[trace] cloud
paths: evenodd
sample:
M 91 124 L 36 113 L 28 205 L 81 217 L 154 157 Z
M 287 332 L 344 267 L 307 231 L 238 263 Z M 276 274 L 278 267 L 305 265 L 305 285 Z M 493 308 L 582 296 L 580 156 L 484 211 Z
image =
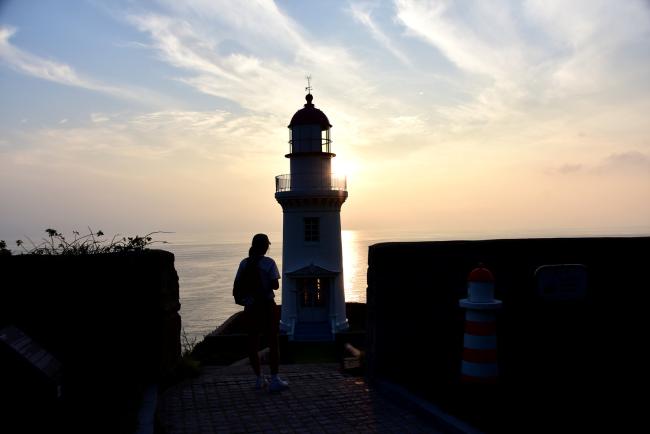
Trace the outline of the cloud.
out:
M 103 93 L 117 98 L 140 102 L 145 101 L 160 103 L 168 100 L 150 91 L 143 89 L 116 87 L 80 75 L 69 65 L 40 57 L 27 52 L 11 44 L 10 39 L 16 33 L 17 29 L 12 27 L 0 26 L 0 59 L 15 70 L 24 74 L 45 80 L 69 86 L 82 88 Z
M 252 160 L 276 154 L 272 151 L 283 141 L 280 132 L 273 125 L 282 124 L 278 118 L 265 116 L 235 116 L 226 111 L 191 111 L 169 110 L 134 115 L 93 113 L 90 124 L 72 127 L 65 123 L 59 123 L 53 128 L 41 128 L 21 133 L 20 140 L 21 146 L 8 148 L 4 156 L 15 163 L 47 166 L 71 164 L 76 167 L 102 166 L 106 160 L 120 160 L 127 158 L 132 161 L 167 161 L 171 164 L 175 158 L 217 160 L 224 163 L 244 159 Z
M 295 86 L 297 71 L 291 70 L 281 63 L 273 60 L 265 60 L 255 55 L 236 52 L 221 56 L 215 48 L 222 40 L 219 36 L 208 34 L 199 34 L 200 27 L 181 18 L 175 18 L 159 15 L 146 14 L 144 15 L 130 15 L 127 20 L 136 26 L 138 30 L 147 33 L 151 39 L 151 45 L 161 60 L 179 69 L 179 74 L 176 79 L 206 94 L 228 99 L 237 103 L 247 110 L 270 112 L 279 112 L 286 109 L 286 95 L 294 93 L 290 89 L 292 78 Z
M 395 0 L 396 21 L 405 27 L 407 34 L 417 38 L 434 47 L 441 56 L 458 69 L 462 78 L 453 84 L 462 96 L 455 104 L 445 105 L 437 107 L 437 114 L 444 119 L 452 132 L 462 132 L 519 116 L 520 106 L 526 103 L 534 89 L 530 84 L 538 75 L 540 66 L 535 64 L 540 49 L 527 44 L 514 10 L 504 3 L 472 2 L 471 6 L 434 0 L 428 1 Z
M 412 66 L 411 62 L 405 54 L 397 48 L 396 48 L 391 40 L 379 27 L 374 21 L 368 8 L 360 4 L 352 4 L 350 8 L 350 12 L 354 19 L 369 30 L 373 38 L 394 56 L 407 66 Z
M 409 31 L 413 35 L 436 47 L 448 59 L 460 69 L 468 72 L 486 75 L 495 79 L 504 79 L 512 77 L 523 68 L 522 54 L 515 32 L 516 28 L 512 14 L 500 4 L 473 2 L 472 6 L 462 10 L 473 10 L 471 14 L 464 13 L 450 3 L 436 0 L 426 1 L 396 0 L 396 17 Z
M 141 16 L 130 16 L 129 20 L 141 31 L 149 33 L 154 42 L 153 46 L 159 51 L 161 58 L 176 67 L 210 74 L 225 80 L 239 81 L 243 80 L 238 76 L 230 73 L 218 65 L 216 56 L 212 54 L 213 46 L 208 44 L 204 44 L 200 37 L 196 34 L 189 23 L 158 15 L 149 15 Z
M 547 171 L 551 174 L 571 175 L 575 174 L 590 175 L 626 175 L 635 176 L 640 175 L 648 177 L 650 183 L 650 155 L 636 150 L 630 150 L 632 151 L 616 152 L 609 155 L 597 162 L 588 163 L 566 163 Z
M 453 132 L 464 132 L 504 123 L 526 125 L 543 124 L 549 119 L 582 122 L 589 117 L 586 101 L 595 106 L 610 105 L 624 94 L 631 101 L 647 98 L 647 75 L 650 71 L 644 45 L 650 35 L 650 22 L 647 5 L 633 0 L 614 6 L 608 1 L 579 2 L 533 1 L 522 3 L 503 1 L 457 3 L 438 0 L 419 1 L 409 0 L 395 0 L 396 21 L 404 26 L 406 33 L 428 44 L 460 72 L 460 79 L 454 85 L 461 96 L 454 104 L 439 105 L 436 111 Z
M 245 2 L 229 0 L 189 0 L 182 2 L 171 0 L 164 0 L 160 2 L 165 5 L 173 16 L 183 16 L 202 27 L 205 33 L 211 33 L 216 36 L 235 35 L 236 39 L 246 42 L 254 41 L 258 43 L 263 50 L 273 48 L 273 52 L 279 49 L 292 50 L 296 47 L 302 47 L 309 45 L 302 35 L 300 30 L 300 25 L 282 12 L 272 0 L 261 0 Z M 225 28 L 220 31 L 209 24 L 214 22 L 223 24 Z M 207 26 L 202 25 L 208 22 Z
M 530 0 L 522 4 L 500 1 L 487 2 L 474 1 L 469 8 L 465 2 L 463 8 L 441 1 L 416 2 L 411 0 L 396 0 L 397 17 L 411 33 L 436 47 L 442 54 L 463 71 L 485 75 L 496 81 L 516 81 L 530 89 L 534 89 L 537 83 L 540 90 L 547 86 L 563 87 L 565 91 L 583 92 L 587 83 L 590 87 L 606 84 L 613 76 L 606 73 L 619 67 L 617 53 L 624 49 L 629 49 L 650 35 L 650 17 L 647 6 L 643 2 L 632 0 L 615 7 L 608 0 L 578 1 L 571 2 Z
M 650 155 L 637 151 L 628 151 L 611 154 L 607 157 L 597 169 L 600 172 L 608 172 L 615 171 L 624 173 L 633 172 L 639 172 L 644 173 L 649 177 L 648 181 L 650 181 Z
M 323 109 L 334 122 L 337 144 L 344 143 L 356 147 L 373 146 L 377 151 L 367 158 L 374 158 L 382 153 L 387 141 L 385 127 L 390 118 L 402 116 L 418 116 L 417 111 L 403 103 L 399 93 L 378 91 L 376 84 L 366 77 L 372 74 L 364 65 L 362 60 L 345 46 L 323 43 L 277 8 L 273 2 L 216 2 L 191 1 L 187 2 L 164 2 L 167 9 L 157 12 L 130 10 L 123 18 L 150 38 L 147 44 L 160 60 L 178 69 L 175 79 L 205 94 L 233 101 L 242 108 L 236 115 L 245 118 L 280 116 L 279 121 L 273 127 L 281 131 L 292 115 L 304 102 L 304 76 L 308 73 L 312 74 L 316 106 Z M 417 141 L 412 141 L 412 149 L 418 146 Z
M 303 88 L 304 75 L 308 72 L 314 76 L 316 92 L 321 95 L 349 95 L 353 90 L 360 99 L 372 93 L 372 88 L 362 76 L 359 62 L 343 47 L 322 45 L 303 35 L 301 26 L 279 11 L 273 2 L 213 2 L 192 1 L 185 3 L 170 2 L 168 14 L 132 11 L 126 15 L 126 21 L 151 38 L 150 45 L 160 59 L 180 70 L 176 79 L 193 87 L 203 93 L 228 99 L 251 111 L 281 113 L 287 110 L 287 98 L 294 95 L 299 102 Z M 224 44 L 230 48 L 225 52 L 219 50 Z M 236 36 L 236 44 L 229 43 Z
M 91 120 L 93 123 L 97 123 L 109 121 L 110 119 L 110 117 L 104 114 L 100 113 L 91 113 Z
M 43 78 L 61 81 L 69 81 L 78 80 L 71 68 L 66 65 L 56 64 L 52 62 L 48 62 L 36 58 L 34 63 L 43 65 L 42 71 L 36 66 L 30 65 L 29 61 L 31 56 L 14 47 L 9 43 L 9 39 L 16 33 L 17 29 L 4 26 L 0 28 L 0 55 L 2 59 L 15 66 L 33 75 L 39 76 Z
M 550 171 L 550 173 L 554 174 L 556 173 L 564 175 L 578 173 L 584 171 L 584 165 L 582 164 L 570 163 L 566 163 Z
M 0 27 L 0 58 L 17 70 L 28 75 L 66 85 L 80 87 L 112 94 L 117 94 L 124 96 L 120 89 L 105 86 L 95 83 L 88 79 L 81 77 L 68 65 L 44 59 L 26 52 L 12 45 L 9 41 L 12 36 L 16 33 L 16 29 L 8 27 Z
M 650 35 L 650 11 L 644 2 L 632 0 L 619 3 L 614 8 L 610 1 L 603 0 L 577 1 L 568 2 L 529 0 L 525 5 L 523 13 L 530 23 L 543 31 L 546 43 L 544 48 L 549 54 L 553 54 L 554 58 L 548 71 L 551 96 L 564 96 L 597 92 L 628 81 L 631 71 L 638 71 L 639 59 L 629 55 L 639 48 Z

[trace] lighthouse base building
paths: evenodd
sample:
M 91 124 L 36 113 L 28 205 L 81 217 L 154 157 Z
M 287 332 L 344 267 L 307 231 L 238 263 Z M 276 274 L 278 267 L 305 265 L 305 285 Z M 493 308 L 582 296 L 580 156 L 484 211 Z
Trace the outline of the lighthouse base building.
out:
M 312 104 L 313 95 L 307 94 L 307 104 L 294 115 L 289 125 L 290 135 L 290 151 L 286 156 L 290 161 L 290 174 L 276 176 L 276 198 L 283 210 L 283 250 L 281 330 L 292 340 L 313 341 L 334 339 L 335 333 L 348 328 L 345 306 L 340 210 L 348 195 L 345 177 L 332 174 L 330 161 L 336 155 L 331 152 L 330 125 L 326 115 Z

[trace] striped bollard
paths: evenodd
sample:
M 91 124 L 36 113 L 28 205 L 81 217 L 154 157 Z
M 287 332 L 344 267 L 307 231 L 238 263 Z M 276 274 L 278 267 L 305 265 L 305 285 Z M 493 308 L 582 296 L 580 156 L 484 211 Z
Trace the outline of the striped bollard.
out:
M 470 272 L 468 279 L 468 298 L 459 301 L 460 306 L 466 309 L 465 322 L 464 345 L 461 369 L 461 382 L 466 383 L 476 383 L 493 384 L 497 382 L 498 374 L 496 338 L 496 310 L 501 307 L 502 301 L 494 299 L 494 279 L 492 273 L 481 265 Z

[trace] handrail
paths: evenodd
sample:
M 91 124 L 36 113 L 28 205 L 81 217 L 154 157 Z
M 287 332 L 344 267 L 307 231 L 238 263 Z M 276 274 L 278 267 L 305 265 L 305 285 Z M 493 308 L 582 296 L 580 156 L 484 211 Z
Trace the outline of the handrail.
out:
M 326 153 L 330 153 L 331 146 L 332 140 L 328 138 L 290 138 L 289 142 L 289 153 L 314 152 L 316 148 L 321 152 Z M 298 146 L 294 147 L 294 141 Z M 320 141 L 320 147 L 318 144 Z
M 320 191 L 347 191 L 347 180 L 345 175 L 312 173 L 306 174 L 283 174 L 275 177 L 276 187 L 276 192 L 301 191 L 307 191 L 311 190 Z

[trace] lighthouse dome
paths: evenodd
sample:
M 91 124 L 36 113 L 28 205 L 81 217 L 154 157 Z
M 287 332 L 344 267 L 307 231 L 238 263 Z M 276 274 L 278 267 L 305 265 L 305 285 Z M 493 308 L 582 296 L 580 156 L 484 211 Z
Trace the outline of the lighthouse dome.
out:
M 302 109 L 298 110 L 293 116 L 288 127 L 291 128 L 300 125 L 320 125 L 321 130 L 326 130 L 332 127 L 326 115 L 312 104 L 313 96 L 309 94 L 305 96 L 307 102 Z

